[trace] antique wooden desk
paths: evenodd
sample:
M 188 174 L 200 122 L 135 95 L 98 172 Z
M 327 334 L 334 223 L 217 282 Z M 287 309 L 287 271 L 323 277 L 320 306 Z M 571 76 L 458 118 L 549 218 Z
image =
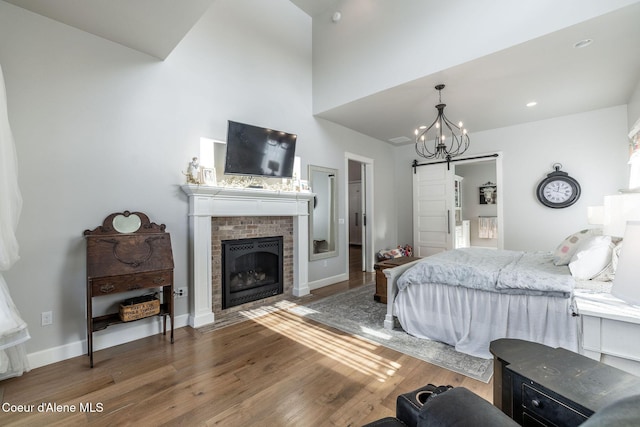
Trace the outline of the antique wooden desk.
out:
M 159 314 L 163 319 L 163 334 L 166 334 L 166 318 L 170 317 L 171 328 L 170 337 L 173 344 L 174 336 L 173 269 L 174 267 L 169 233 L 165 232 L 165 224 L 159 225 L 150 222 L 145 213 L 125 211 L 121 213 L 113 213 L 104 220 L 102 225 L 93 230 L 84 230 L 87 243 L 87 289 L 86 293 L 87 303 L 87 333 L 88 355 L 90 359 L 90 366 L 93 367 L 93 333 L 114 324 L 123 323 L 118 312 L 93 317 L 93 298 L 97 298 L 140 289 L 162 289 L 162 301 Z

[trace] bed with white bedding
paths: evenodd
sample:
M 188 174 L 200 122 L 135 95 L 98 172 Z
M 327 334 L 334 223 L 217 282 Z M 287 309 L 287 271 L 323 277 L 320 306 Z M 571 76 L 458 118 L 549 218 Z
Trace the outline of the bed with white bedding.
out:
M 553 265 L 553 254 L 544 252 L 528 253 L 524 252 L 473 248 L 467 248 L 443 252 L 405 266 L 401 274 L 388 278 L 390 292 L 398 291 L 396 296 L 388 299 L 393 302 L 385 323 L 389 327 L 395 315 L 405 331 L 414 336 L 440 341 L 455 346 L 457 351 L 483 358 L 492 358 L 489 349 L 489 343 L 496 338 L 518 338 L 542 343 L 554 347 L 560 346 L 574 351 L 578 351 L 578 326 L 572 315 L 572 293 L 575 282 L 567 267 Z
M 405 330 L 414 335 L 444 342 L 454 346 L 458 351 L 490 359 L 489 343 L 498 338 L 519 338 L 585 353 L 586 319 L 580 312 L 578 303 L 585 301 L 584 292 L 590 293 L 590 299 L 600 295 L 605 298 L 610 296 L 611 282 L 614 278 L 620 252 L 623 244 L 622 239 L 603 235 L 601 229 L 585 229 L 569 235 L 551 252 L 530 253 L 473 248 L 449 251 L 383 271 L 387 279 L 387 314 L 384 322 L 385 328 L 392 329 L 398 319 Z

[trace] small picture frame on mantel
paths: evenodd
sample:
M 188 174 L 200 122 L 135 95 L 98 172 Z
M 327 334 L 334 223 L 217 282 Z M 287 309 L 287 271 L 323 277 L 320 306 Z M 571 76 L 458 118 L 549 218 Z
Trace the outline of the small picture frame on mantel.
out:
M 201 181 L 204 185 L 211 186 L 216 186 L 217 184 L 216 172 L 215 168 L 202 168 L 201 171 Z

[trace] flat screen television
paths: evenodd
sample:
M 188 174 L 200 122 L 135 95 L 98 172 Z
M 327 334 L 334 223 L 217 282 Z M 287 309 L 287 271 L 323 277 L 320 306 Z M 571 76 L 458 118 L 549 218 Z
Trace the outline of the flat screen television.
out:
M 224 174 L 258 176 L 278 178 L 291 178 L 293 174 L 293 168 L 297 135 L 284 132 L 236 122 L 228 121 L 228 128 Z

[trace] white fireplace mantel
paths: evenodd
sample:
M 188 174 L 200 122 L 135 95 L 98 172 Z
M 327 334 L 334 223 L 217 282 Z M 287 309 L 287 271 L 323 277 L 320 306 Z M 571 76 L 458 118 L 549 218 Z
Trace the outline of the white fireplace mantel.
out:
M 301 296 L 309 294 L 308 277 L 308 267 L 309 201 L 315 197 L 313 193 L 275 191 L 262 189 L 206 186 L 188 184 L 181 187 L 189 199 L 190 256 L 191 276 L 190 308 L 189 323 L 191 327 L 200 327 L 214 322 L 214 314 L 212 308 L 212 298 L 211 217 L 244 216 L 293 216 L 293 262 L 294 266 L 293 279 L 293 296 Z

